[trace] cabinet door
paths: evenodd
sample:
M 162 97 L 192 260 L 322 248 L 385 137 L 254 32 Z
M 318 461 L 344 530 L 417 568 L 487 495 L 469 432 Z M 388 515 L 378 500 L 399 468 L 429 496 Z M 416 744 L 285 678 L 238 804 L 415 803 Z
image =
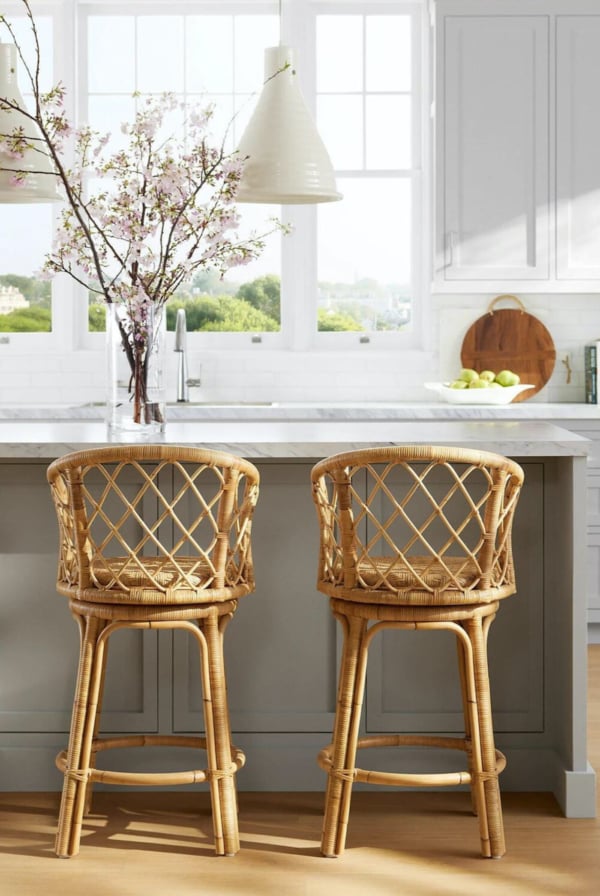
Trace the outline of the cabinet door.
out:
M 436 280 L 482 281 L 547 279 L 549 274 L 548 247 L 548 18 L 541 16 L 447 16 L 442 19 L 438 71 L 438 249 Z
M 587 535 L 587 577 L 588 599 L 588 623 L 596 623 L 600 622 L 600 597 L 598 586 L 600 579 L 600 529 L 594 528 L 589 528 Z
M 556 27 L 557 65 L 557 140 L 556 144 L 557 220 L 557 277 L 564 280 L 577 279 L 600 280 L 600 255 L 598 251 L 600 240 L 600 121 L 598 114 L 598 85 L 600 81 L 600 16 L 594 15 L 558 16 Z
M 242 600 L 226 632 L 225 645 L 229 706 L 233 732 L 310 732 L 331 730 L 336 699 L 336 671 L 338 663 L 335 622 L 329 609 L 328 599 L 316 591 L 318 544 L 318 525 L 310 487 L 311 463 L 261 464 L 260 495 L 252 528 L 253 552 L 256 576 L 256 592 Z M 196 650 L 188 637 L 175 632 L 173 715 L 175 731 L 194 731 L 202 726 L 202 699 Z
M 56 518 L 46 478 L 46 464 L 4 464 L 0 470 L 0 579 L 2 583 L 0 638 L 0 680 L 3 684 L 0 696 L 0 732 L 69 732 L 79 644 L 78 630 L 69 612 L 67 599 L 57 595 L 55 590 L 58 541 Z M 156 632 L 124 631 L 115 633 L 110 643 L 103 717 L 103 730 L 134 732 L 156 729 Z
M 542 551 L 531 552 L 531 545 L 543 544 L 544 471 L 541 464 L 527 461 L 524 465 L 525 483 L 515 518 L 513 541 L 518 594 L 502 602 L 489 636 L 489 661 L 495 729 L 499 732 L 525 731 L 532 732 L 543 730 L 544 635 L 544 559 Z M 388 630 L 374 637 L 369 654 L 369 673 L 367 677 L 367 733 L 397 732 L 462 732 L 463 720 L 460 686 L 457 669 L 455 636 L 445 631 L 420 632 Z

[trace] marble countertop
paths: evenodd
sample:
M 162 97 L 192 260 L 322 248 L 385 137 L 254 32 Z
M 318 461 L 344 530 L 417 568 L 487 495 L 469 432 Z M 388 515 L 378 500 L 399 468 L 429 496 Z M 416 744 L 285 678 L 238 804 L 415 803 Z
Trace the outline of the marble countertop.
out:
M 233 452 L 251 459 L 316 459 L 342 451 L 387 444 L 445 444 L 492 451 L 516 458 L 587 455 L 590 441 L 549 422 L 497 420 L 491 421 L 448 420 L 407 422 L 400 420 L 206 420 L 169 421 L 164 435 L 151 437 L 153 442 L 200 445 Z M 99 421 L 63 420 L 0 420 L 0 458 L 5 460 L 30 459 L 51 460 L 68 452 L 111 443 L 105 424 Z
M 180 403 L 168 404 L 167 415 L 168 421 L 238 421 L 255 420 L 326 421 L 413 420 L 417 421 L 440 420 L 550 420 L 558 422 L 562 420 L 600 421 L 600 406 L 581 403 L 546 403 L 531 401 L 497 406 L 483 405 L 456 405 L 448 403 L 405 402 L 401 403 L 377 402 L 360 403 L 354 402 L 320 403 L 316 402 Z M 50 421 L 73 420 L 103 421 L 105 408 L 100 404 L 78 405 L 50 405 L 42 406 L 6 404 L 0 407 L 0 420 L 39 420 Z

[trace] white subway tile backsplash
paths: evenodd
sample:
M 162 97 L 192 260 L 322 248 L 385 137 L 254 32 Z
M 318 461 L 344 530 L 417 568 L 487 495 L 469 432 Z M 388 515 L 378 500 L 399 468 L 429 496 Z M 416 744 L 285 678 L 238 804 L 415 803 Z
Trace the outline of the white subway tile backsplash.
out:
M 358 362 L 355 352 L 289 352 L 259 348 L 230 352 L 189 352 L 188 375 L 202 383 L 191 391 L 192 400 L 214 401 L 380 401 L 431 400 L 431 394 L 422 388 L 425 381 L 451 378 L 460 367 L 460 347 L 466 330 L 480 316 L 485 313 L 493 296 L 438 296 L 434 297 L 433 325 L 437 344 L 435 353 L 365 351 Z M 104 356 L 87 350 L 61 355 L 49 352 L 27 355 L 0 345 L 0 404 L 82 403 L 105 400 Z M 556 367 L 550 381 L 533 401 L 582 401 L 584 385 L 583 368 L 583 345 L 592 338 L 600 337 L 600 297 L 588 295 L 521 296 L 527 310 L 542 319 L 553 337 L 557 351 Z M 168 376 L 174 397 L 176 377 L 176 358 L 168 356 Z M 571 381 L 567 383 L 565 356 L 570 361 Z

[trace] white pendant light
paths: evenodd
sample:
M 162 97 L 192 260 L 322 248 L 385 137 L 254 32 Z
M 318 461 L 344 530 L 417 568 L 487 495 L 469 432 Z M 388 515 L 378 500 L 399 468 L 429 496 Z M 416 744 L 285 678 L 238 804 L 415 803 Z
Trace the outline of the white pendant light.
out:
M 28 203 L 57 201 L 62 198 L 57 191 L 57 178 L 50 159 L 47 153 L 43 138 L 35 122 L 18 110 L 26 108 L 17 83 L 17 53 L 15 44 L 0 43 L 0 97 L 19 107 L 16 109 L 3 107 L 0 102 L 0 134 L 7 135 L 14 133 L 16 129 L 21 129 L 23 136 L 31 145 L 24 152 L 22 156 L 14 157 L 0 148 L 0 203 Z M 18 172 L 24 172 L 24 177 L 18 182 L 14 181 Z
M 238 151 L 242 158 L 247 158 L 237 194 L 237 201 L 250 203 L 297 204 L 329 202 L 340 200 L 343 196 L 337 191 L 332 163 L 297 83 L 291 48 L 282 45 L 265 49 L 265 83 L 254 112 L 240 140 Z

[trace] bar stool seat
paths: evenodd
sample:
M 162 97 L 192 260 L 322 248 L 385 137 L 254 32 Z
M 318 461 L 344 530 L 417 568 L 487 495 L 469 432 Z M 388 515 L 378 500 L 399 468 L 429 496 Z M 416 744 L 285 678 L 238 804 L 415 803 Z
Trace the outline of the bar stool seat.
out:
M 215 848 L 217 855 L 233 855 L 239 848 L 235 775 L 245 762 L 244 753 L 231 743 L 223 651 L 223 634 L 236 609 L 238 599 L 255 590 L 251 546 L 251 519 L 258 495 L 259 473 L 252 464 L 224 452 L 165 445 L 122 445 L 72 453 L 50 464 L 48 477 L 59 523 L 59 556 L 57 590 L 69 598 L 69 606 L 80 628 L 80 656 L 68 750 L 61 751 L 55 760 L 64 777 L 55 853 L 64 858 L 78 854 L 84 813 L 89 810 L 93 782 L 135 786 L 166 786 L 207 782 L 210 788 Z M 191 633 L 199 648 L 205 730 L 204 736 L 152 735 L 99 736 L 108 642 L 113 632 L 123 629 L 181 629 Z M 96 755 L 111 748 L 159 746 L 195 748 L 206 752 L 206 768 L 150 773 L 97 769 Z
M 331 858 L 344 852 L 353 782 L 398 786 L 470 786 L 473 806 L 479 820 L 481 852 L 484 857 L 499 857 L 506 852 L 498 778 L 507 761 L 495 747 L 488 674 L 487 637 L 501 600 L 516 592 L 511 539 L 513 518 L 524 476 L 518 464 L 497 454 L 448 447 L 397 446 L 347 452 L 322 460 L 312 470 L 313 495 L 320 525 L 318 589 L 330 597 L 331 612 L 341 625 L 344 638 L 333 741 L 319 753 L 318 763 L 328 773 L 321 852 Z M 377 633 L 390 628 L 426 631 L 446 629 L 456 636 L 464 721 L 463 737 L 411 733 L 359 736 L 369 646 Z M 356 765 L 356 751 L 362 748 L 420 746 L 462 750 L 465 754 L 465 770 L 430 773 L 364 770 Z

